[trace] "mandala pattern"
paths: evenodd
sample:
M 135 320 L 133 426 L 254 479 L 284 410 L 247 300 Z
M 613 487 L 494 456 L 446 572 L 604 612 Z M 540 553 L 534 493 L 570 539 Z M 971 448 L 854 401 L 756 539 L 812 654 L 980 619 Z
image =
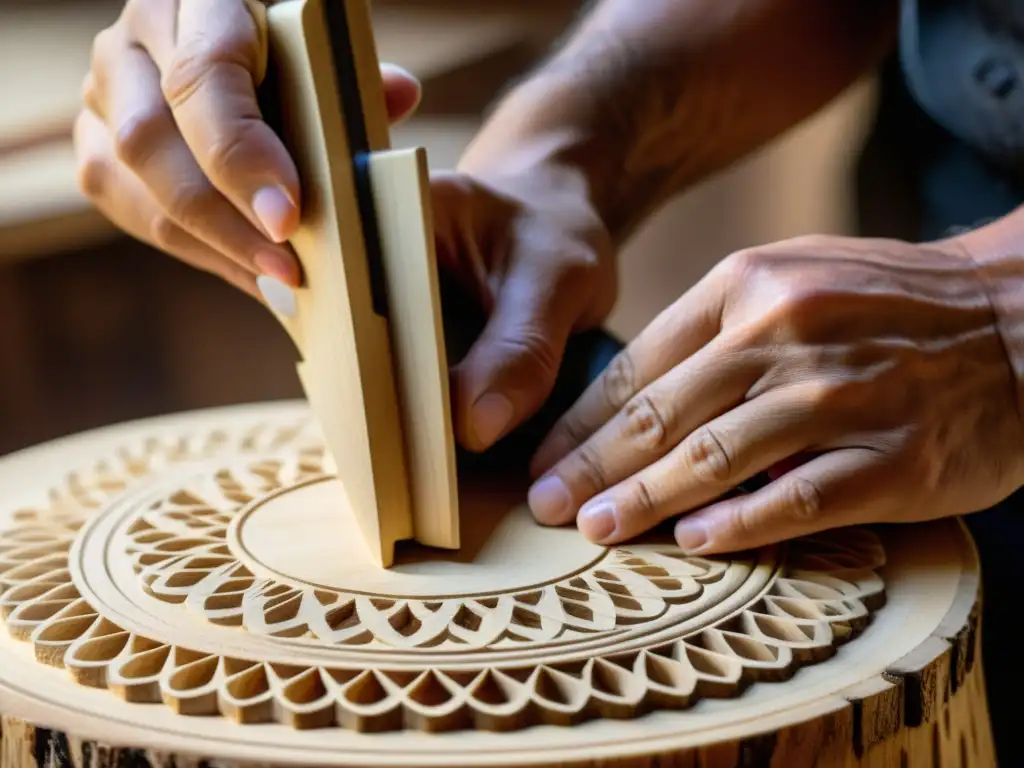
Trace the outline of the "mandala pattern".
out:
M 80 683 L 105 688 L 128 701 L 163 703 L 182 714 L 220 714 L 242 722 L 276 721 L 303 728 L 337 726 L 362 730 L 514 729 L 534 723 L 567 724 L 593 717 L 631 717 L 653 708 L 683 708 L 703 697 L 736 696 L 749 682 L 787 679 L 800 665 L 823 660 L 860 631 L 884 600 L 883 583 L 874 571 L 884 563 L 884 551 L 872 532 L 856 529 L 805 538 L 789 545 L 779 566 L 752 600 L 716 621 L 672 634 L 673 618 L 707 590 L 718 588 L 729 565 L 726 561 L 685 557 L 673 546 L 616 547 L 591 568 L 541 587 L 466 598 L 384 598 L 290 583 L 253 574 L 230 548 L 226 534 L 235 516 L 269 493 L 323 476 L 321 437 L 306 419 L 290 423 L 270 421 L 250 428 L 154 440 L 125 449 L 88 471 L 71 475 L 52 494 L 48 507 L 15 513 L 15 525 L 0 536 L 0 606 L 8 633 L 33 645 L 38 661 L 64 668 Z M 175 471 L 192 469 L 192 479 L 144 508 L 128 529 L 127 548 L 141 593 L 176 611 L 189 611 L 226 630 L 329 651 L 330 662 L 283 664 L 183 647 L 126 628 L 84 597 L 68 556 L 83 527 L 133 490 Z M 571 653 L 579 643 L 603 640 L 592 653 Z M 537 650 L 523 657 L 499 653 L 508 650 Z M 423 653 L 422 664 L 408 663 L 409 653 Z M 436 661 L 450 651 L 459 663 Z
M 643 550 L 615 549 L 595 567 L 552 584 L 500 594 L 458 599 L 394 599 L 321 588 L 296 586 L 253 575 L 226 543 L 229 525 L 242 510 L 265 495 L 322 474 L 315 456 L 302 461 L 266 460 L 240 470 L 218 470 L 204 487 L 180 491 L 156 502 L 133 524 L 131 556 L 148 594 L 168 602 L 181 602 L 213 623 L 244 627 L 249 632 L 280 637 L 305 638 L 327 643 L 399 649 L 422 648 L 452 649 L 513 647 L 616 632 L 618 628 L 658 619 L 673 605 L 696 600 L 706 585 L 723 577 L 726 562 L 683 557 L 676 547 L 647 547 Z

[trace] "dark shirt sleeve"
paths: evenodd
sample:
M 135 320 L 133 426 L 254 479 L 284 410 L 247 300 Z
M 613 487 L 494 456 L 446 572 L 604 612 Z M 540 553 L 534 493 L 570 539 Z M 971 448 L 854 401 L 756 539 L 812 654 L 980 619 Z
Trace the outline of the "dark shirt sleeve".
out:
M 922 109 L 939 125 L 1006 173 L 1024 178 L 1024 12 L 1024 4 L 1016 0 L 901 0 L 900 59 L 909 90 Z

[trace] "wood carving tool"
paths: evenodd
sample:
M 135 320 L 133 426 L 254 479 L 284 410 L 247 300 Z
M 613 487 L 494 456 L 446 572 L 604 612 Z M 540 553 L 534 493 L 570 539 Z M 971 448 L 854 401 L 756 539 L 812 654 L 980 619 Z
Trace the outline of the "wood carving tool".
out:
M 298 166 L 302 190 L 300 226 L 290 242 L 303 268 L 304 284 L 295 293 L 292 315 L 276 313 L 301 353 L 298 373 L 348 498 L 338 501 L 352 512 L 374 558 L 384 567 L 392 565 L 395 542 L 411 538 L 431 547 L 459 548 L 458 499 L 446 356 L 444 346 L 425 151 L 421 148 L 391 149 L 384 94 L 367 0 L 286 0 L 267 8 L 250 3 L 267 51 L 265 74 L 260 85 L 261 108 L 268 123 L 276 129 Z
M 539 526 L 525 503 L 527 478 L 508 477 L 621 346 L 601 331 L 579 334 L 568 344 L 552 394 L 529 422 L 463 468 L 461 543 L 446 366 L 476 340 L 486 316 L 435 269 L 424 151 L 391 149 L 366 0 L 287 0 L 268 9 L 253 7 L 269 53 L 261 76 L 266 118 L 285 140 L 302 173 L 301 227 L 292 242 L 305 271 L 305 284 L 275 305 L 302 358 L 299 371 L 319 426 L 303 403 L 251 404 L 112 425 L 0 458 L 0 768 L 217 765 L 221 768 L 349 767 L 603 765 L 760 765 L 850 768 L 996 766 L 985 684 L 980 560 L 966 525 L 955 519 L 873 529 L 854 526 L 718 558 L 687 555 L 664 529 L 608 548 L 595 545 L 569 526 Z M 414 551 L 391 569 L 394 542 L 408 537 L 459 552 Z

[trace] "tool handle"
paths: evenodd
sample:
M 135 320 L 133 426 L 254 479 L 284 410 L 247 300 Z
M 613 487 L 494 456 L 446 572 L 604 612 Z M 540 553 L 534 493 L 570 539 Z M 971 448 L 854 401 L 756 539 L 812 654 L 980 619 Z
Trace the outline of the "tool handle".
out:
M 300 224 L 290 242 L 303 268 L 304 286 L 296 291 L 294 316 L 277 315 L 301 354 L 299 375 L 348 498 L 343 503 L 356 518 L 373 556 L 385 567 L 392 563 L 395 541 L 411 538 L 434 547 L 459 548 L 458 500 L 454 450 L 425 152 L 418 150 L 391 151 L 382 79 L 375 49 L 367 0 L 287 0 L 264 10 L 254 9 L 254 20 L 266 28 L 267 62 L 259 93 L 264 119 L 275 129 L 296 162 L 301 184 Z

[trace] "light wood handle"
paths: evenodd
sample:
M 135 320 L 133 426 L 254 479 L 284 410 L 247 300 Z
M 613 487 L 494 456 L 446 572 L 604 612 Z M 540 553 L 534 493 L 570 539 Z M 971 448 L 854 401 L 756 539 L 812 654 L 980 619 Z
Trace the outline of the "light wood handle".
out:
M 278 132 L 298 167 L 302 191 L 299 228 L 290 242 L 302 266 L 305 284 L 295 291 L 295 315 L 275 314 L 302 355 L 297 370 L 311 406 L 317 417 L 346 495 L 337 505 L 355 516 L 372 555 L 384 568 L 392 564 L 395 541 L 412 538 L 433 547 L 459 548 L 458 498 L 448 384 L 434 248 L 426 158 L 423 149 L 391 151 L 386 106 L 366 0 L 288 0 L 265 9 L 248 2 L 258 28 L 266 31 L 266 66 L 262 88 Z
M 406 452 L 416 541 L 433 547 L 458 548 L 460 544 L 454 434 L 452 428 L 447 357 L 444 341 L 426 152 L 421 148 L 372 153 L 369 160 L 372 189 L 376 204 L 386 282 L 391 304 L 391 333 Z

